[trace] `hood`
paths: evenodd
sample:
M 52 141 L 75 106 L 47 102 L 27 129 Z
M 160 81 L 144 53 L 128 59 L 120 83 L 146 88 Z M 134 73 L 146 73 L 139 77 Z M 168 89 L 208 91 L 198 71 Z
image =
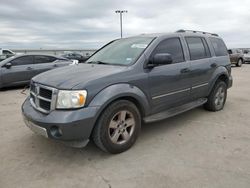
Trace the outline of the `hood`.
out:
M 72 89 L 73 87 L 83 83 L 85 83 L 108 76 L 121 72 L 126 69 L 128 68 L 124 66 L 122 66 L 102 65 L 98 64 L 79 64 L 77 65 L 71 66 L 67 66 L 60 68 L 59 68 L 40 74 L 32 79 L 35 82 L 60 89 Z

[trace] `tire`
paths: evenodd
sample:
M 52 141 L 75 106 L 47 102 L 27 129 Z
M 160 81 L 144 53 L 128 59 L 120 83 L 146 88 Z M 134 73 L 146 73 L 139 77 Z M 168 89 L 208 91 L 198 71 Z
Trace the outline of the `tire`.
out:
M 126 100 L 119 100 L 112 103 L 103 111 L 98 120 L 96 124 L 92 134 L 92 138 L 95 144 L 101 149 L 106 152 L 110 153 L 115 154 L 123 152 L 127 150 L 135 143 L 140 131 L 141 127 L 141 116 L 139 111 L 135 105 L 131 102 Z
M 217 81 L 214 87 L 208 97 L 208 101 L 207 102 L 204 106 L 206 110 L 213 111 L 219 111 L 223 109 L 226 101 L 227 95 L 227 86 L 225 82 L 220 80 L 218 81 Z
M 236 65 L 237 67 L 241 67 L 243 63 L 243 60 L 241 59 L 239 59 Z

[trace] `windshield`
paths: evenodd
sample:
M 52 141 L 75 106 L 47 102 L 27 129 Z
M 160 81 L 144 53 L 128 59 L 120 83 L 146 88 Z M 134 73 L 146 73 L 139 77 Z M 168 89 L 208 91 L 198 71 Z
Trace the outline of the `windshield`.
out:
M 95 63 L 103 64 L 124 65 L 128 65 L 134 62 L 147 47 L 153 39 L 154 38 L 148 37 L 138 37 L 136 38 L 129 38 L 117 40 L 108 45 L 99 51 L 91 57 L 90 57 L 86 63 Z

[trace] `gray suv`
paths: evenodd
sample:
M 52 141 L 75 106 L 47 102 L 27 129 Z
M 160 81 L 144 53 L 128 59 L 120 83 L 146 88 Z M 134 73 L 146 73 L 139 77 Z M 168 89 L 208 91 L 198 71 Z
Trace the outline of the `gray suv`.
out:
M 223 109 L 227 96 L 227 89 L 232 86 L 231 66 L 227 49 L 223 41 L 218 35 L 202 32 L 181 30 L 174 33 L 164 34 L 149 34 L 115 40 L 106 45 L 89 58 L 85 64 L 49 71 L 33 78 L 31 82 L 30 96 L 25 101 L 22 107 L 22 111 L 26 125 L 35 132 L 49 138 L 62 141 L 77 147 L 85 146 L 91 137 L 97 146 L 104 151 L 112 153 L 120 153 L 130 148 L 135 142 L 139 134 L 142 122 L 155 122 L 173 116 L 202 105 L 209 111 L 218 111 Z

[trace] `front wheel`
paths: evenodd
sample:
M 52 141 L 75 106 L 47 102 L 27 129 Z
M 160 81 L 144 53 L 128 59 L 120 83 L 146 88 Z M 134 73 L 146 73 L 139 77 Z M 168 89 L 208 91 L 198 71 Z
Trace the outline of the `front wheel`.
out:
M 217 81 L 217 82 L 214 87 L 209 96 L 208 95 L 208 100 L 206 104 L 204 105 L 205 109 L 209 110 L 210 111 L 218 111 L 223 109 L 226 101 L 227 95 L 227 86 L 225 82 L 223 81 Z
M 120 100 L 113 103 L 106 108 L 99 118 L 95 127 L 93 131 L 92 137 L 94 142 L 99 148 L 106 152 L 112 153 L 114 154 L 123 152 L 129 149 L 135 142 L 137 138 L 140 131 L 141 125 L 141 117 L 139 112 L 136 106 L 132 102 L 125 100 Z

